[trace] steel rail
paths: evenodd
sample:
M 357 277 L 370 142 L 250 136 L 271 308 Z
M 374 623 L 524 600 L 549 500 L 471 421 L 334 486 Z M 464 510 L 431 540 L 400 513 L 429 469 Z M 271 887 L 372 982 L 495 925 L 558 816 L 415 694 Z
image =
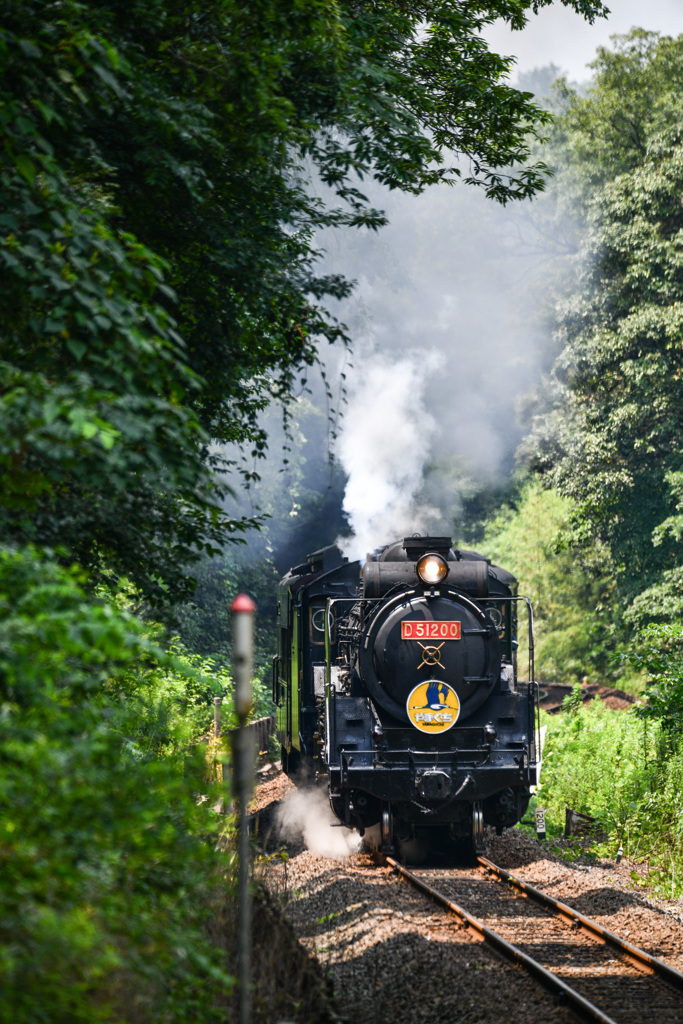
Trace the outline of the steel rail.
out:
M 533 900 L 565 919 L 571 924 L 615 947 L 638 967 L 644 968 L 650 973 L 657 974 L 678 990 L 683 991 L 683 974 L 602 926 L 597 922 L 532 886 L 491 862 L 487 858 L 480 856 L 477 860 L 489 874 L 493 873 L 502 881 L 519 890 Z
M 408 870 L 391 857 L 384 855 L 383 859 L 385 863 L 416 887 L 459 917 L 466 928 L 472 928 L 481 938 L 492 946 L 507 959 L 522 967 L 558 998 L 561 1004 L 569 1006 L 584 1020 L 599 1022 L 599 1024 L 617 1024 L 614 1020 L 542 965 L 489 928 L 484 923 L 467 912 L 464 908 L 453 902 L 418 876 Z

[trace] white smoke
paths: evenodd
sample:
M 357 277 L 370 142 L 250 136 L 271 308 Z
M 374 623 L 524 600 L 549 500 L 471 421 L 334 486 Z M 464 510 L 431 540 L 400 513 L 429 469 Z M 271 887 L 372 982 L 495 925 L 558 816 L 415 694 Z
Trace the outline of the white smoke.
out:
M 347 402 L 343 428 L 335 453 L 349 477 L 343 507 L 355 536 L 337 542 L 350 558 L 359 559 L 379 545 L 399 536 L 428 529 L 428 522 L 439 515 L 438 511 L 416 497 L 423 486 L 423 471 L 438 424 L 425 407 L 425 391 L 429 388 L 430 378 L 444 363 L 443 356 L 435 350 L 425 350 L 391 357 L 382 353 L 375 353 L 359 360 L 361 370 L 348 381 Z
M 356 538 L 342 546 L 347 555 L 361 558 L 371 549 L 413 532 L 448 534 L 458 533 L 463 500 L 478 490 L 502 484 L 514 466 L 514 454 L 527 426 L 517 418 L 520 399 L 534 388 L 554 357 L 550 334 L 553 312 L 548 300 L 570 285 L 579 229 L 552 193 L 533 202 L 499 206 L 469 188 L 430 188 L 422 196 L 388 195 L 370 182 L 363 187 L 377 207 L 386 209 L 390 223 L 376 234 L 323 233 L 320 242 L 326 272 L 343 274 L 356 282 L 354 293 L 335 309 L 353 340 L 353 373 L 346 374 L 347 401 L 335 454 L 350 478 L 344 508 Z M 339 375 L 331 358 L 327 356 L 330 380 Z
M 295 842 L 302 840 L 307 849 L 322 856 L 338 860 L 343 860 L 359 851 L 362 840 L 358 833 L 343 827 L 333 827 L 339 825 L 331 810 L 325 793 L 321 790 L 313 788 L 301 788 L 287 795 L 278 810 L 277 821 L 279 833 L 283 839 Z

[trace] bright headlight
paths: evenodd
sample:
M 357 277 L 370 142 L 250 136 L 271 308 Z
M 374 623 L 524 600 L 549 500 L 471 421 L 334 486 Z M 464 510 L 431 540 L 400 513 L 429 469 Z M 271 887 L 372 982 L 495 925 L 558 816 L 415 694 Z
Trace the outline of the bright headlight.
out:
M 440 555 L 433 553 L 427 553 L 418 560 L 416 567 L 418 576 L 424 583 L 431 584 L 436 584 L 443 580 L 446 576 L 448 572 L 448 567 L 444 558 Z

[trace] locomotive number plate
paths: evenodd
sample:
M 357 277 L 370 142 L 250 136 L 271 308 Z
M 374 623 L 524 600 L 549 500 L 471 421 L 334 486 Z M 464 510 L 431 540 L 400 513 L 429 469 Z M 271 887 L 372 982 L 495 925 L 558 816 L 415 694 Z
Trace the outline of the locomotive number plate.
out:
M 401 640 L 421 640 L 425 639 L 448 640 L 461 640 L 461 621 L 427 621 L 401 620 Z

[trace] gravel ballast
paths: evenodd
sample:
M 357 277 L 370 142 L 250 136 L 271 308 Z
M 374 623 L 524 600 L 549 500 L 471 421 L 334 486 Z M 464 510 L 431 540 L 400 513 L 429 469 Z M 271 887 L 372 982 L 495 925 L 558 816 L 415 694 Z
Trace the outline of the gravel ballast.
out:
M 287 818 L 287 806 L 320 805 L 320 793 L 298 791 L 282 773 L 271 772 L 258 788 L 254 809 L 260 811 L 259 841 L 266 849 L 257 869 L 267 889 L 279 901 L 300 942 L 330 976 L 335 994 L 335 1009 L 343 1020 L 362 1020 L 368 1024 L 395 1024 L 396 1019 L 464 1024 L 488 1022 L 562 1024 L 575 1018 L 519 969 L 503 961 L 447 914 L 361 850 L 338 860 L 306 848 L 302 838 L 305 828 L 290 820 L 286 840 L 278 836 L 277 819 Z M 499 837 L 487 831 L 487 857 L 531 884 L 566 902 L 679 970 L 683 970 L 683 900 L 649 900 L 631 882 L 629 862 L 565 863 L 521 830 L 512 828 Z M 354 839 L 329 826 L 331 815 L 317 829 L 323 840 L 337 832 L 339 849 Z M 285 848 L 288 860 L 276 852 Z

